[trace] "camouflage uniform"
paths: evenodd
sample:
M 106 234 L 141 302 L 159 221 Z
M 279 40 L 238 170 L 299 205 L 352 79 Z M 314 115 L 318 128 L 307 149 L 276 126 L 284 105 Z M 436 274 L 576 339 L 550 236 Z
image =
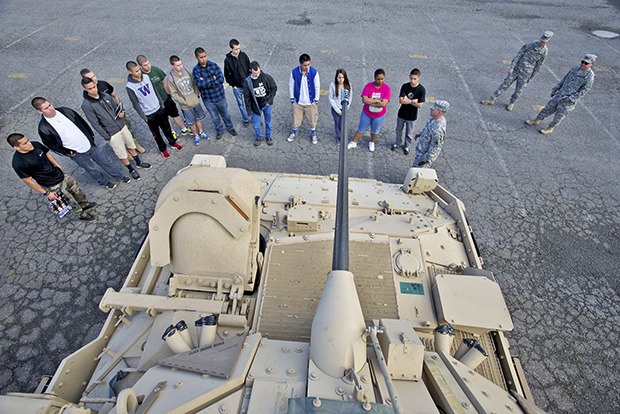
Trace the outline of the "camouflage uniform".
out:
M 419 167 L 430 168 L 432 164 L 440 154 L 445 136 L 447 123 L 446 118 L 442 116 L 440 119 L 436 120 L 432 118 L 427 122 L 420 135 L 415 149 L 416 155 L 412 165 L 412 167 Z
M 558 125 L 570 111 L 574 109 L 576 102 L 588 92 L 592 86 L 594 81 L 594 73 L 590 67 L 586 70 L 582 70 L 578 66 L 571 69 L 565 76 L 552 90 L 552 98 L 540 112 L 535 119 L 540 122 L 545 118 L 555 113 L 554 119 L 548 126 L 552 128 Z
M 89 204 L 87 197 L 74 178 L 68 174 L 65 174 L 63 181 L 55 185 L 47 187 L 46 186 L 42 186 L 46 191 L 51 192 L 60 191 L 72 207 L 74 213 L 78 214 L 82 212 L 85 207 Z
M 523 90 L 525 86 L 537 73 L 540 69 L 547 55 L 548 50 L 545 42 L 539 41 L 536 41 L 523 45 L 519 51 L 512 60 L 511 65 L 512 72 L 508 74 L 500 86 L 495 90 L 491 96 L 491 100 L 495 100 L 499 96 L 516 81 L 515 91 L 511 97 L 510 103 L 516 102 Z

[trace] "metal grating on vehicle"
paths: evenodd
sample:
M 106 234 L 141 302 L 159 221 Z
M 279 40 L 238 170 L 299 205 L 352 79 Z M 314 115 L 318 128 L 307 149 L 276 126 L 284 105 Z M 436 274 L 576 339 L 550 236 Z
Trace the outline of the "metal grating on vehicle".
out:
M 331 269 L 332 253 L 332 240 L 310 241 L 300 244 L 275 246 L 267 253 L 268 267 L 265 284 L 264 299 L 260 314 L 260 331 L 264 336 L 274 339 L 297 341 L 309 341 L 312 320 L 328 273 Z M 390 318 L 397 319 L 396 300 L 392 274 L 389 243 L 354 242 L 350 242 L 350 271 L 354 273 L 357 289 L 366 323 L 370 323 L 371 319 Z

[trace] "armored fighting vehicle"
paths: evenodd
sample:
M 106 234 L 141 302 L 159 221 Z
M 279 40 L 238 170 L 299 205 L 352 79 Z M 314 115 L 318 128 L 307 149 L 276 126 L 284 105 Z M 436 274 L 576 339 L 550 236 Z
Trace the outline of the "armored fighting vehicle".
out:
M 323 413 L 542 413 L 533 403 L 518 360 L 511 356 L 504 333 L 514 328 L 501 291 L 491 272 L 485 270 L 461 201 L 438 183 L 434 169 L 409 169 L 401 185 L 347 177 L 345 140 L 342 141 L 338 174 L 318 176 L 246 171 L 227 167 L 223 156 L 198 155 L 162 189 L 144 242 L 121 289 L 107 289 L 99 308 L 109 315 L 98 337 L 62 361 L 55 375 L 42 383 L 33 394 L 11 393 L 0 398 L 0 413 L 78 414 L 199 413 L 294 414 Z

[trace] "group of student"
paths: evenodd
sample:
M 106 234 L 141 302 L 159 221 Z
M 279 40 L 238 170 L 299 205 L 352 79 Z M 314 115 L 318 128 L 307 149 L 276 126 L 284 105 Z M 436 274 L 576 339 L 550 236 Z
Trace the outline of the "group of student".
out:
M 217 140 L 221 139 L 226 131 L 234 136 L 238 135 L 233 125 L 226 100 L 225 83 L 232 89 L 244 126 L 248 127 L 251 120 L 255 135 L 254 145 L 273 145 L 272 110 L 277 88 L 274 78 L 262 71 L 260 64 L 249 59 L 236 39 L 231 39 L 223 70 L 209 58 L 202 47 L 195 48 L 194 54 L 197 62 L 190 72 L 177 55 L 170 56 L 168 73 L 152 64 L 145 55 L 138 55 L 136 59 L 126 63 L 127 74 L 126 90 L 133 109 L 148 126 L 163 158 L 170 159 L 169 147 L 182 151 L 173 123 L 177 125 L 182 134 L 192 134 L 194 145 L 210 138 L 204 131 L 202 121 L 208 112 L 215 128 Z M 142 179 L 137 169 L 150 169 L 151 165 L 139 156 L 146 151 L 132 133 L 131 123 L 123 105 L 111 84 L 98 78 L 92 70 L 85 68 L 80 71 L 83 94 L 82 110 L 90 125 L 74 110 L 64 107 L 55 108 L 45 97 L 35 97 L 30 103 L 41 116 L 38 131 L 42 143 L 32 142 L 21 133 L 10 134 L 6 141 L 15 149 L 12 165 L 18 176 L 31 188 L 53 202 L 64 198 L 82 220 L 92 220 L 94 203 L 89 202 L 75 180 L 63 172 L 62 168 L 50 151 L 71 158 L 102 186 L 112 190 L 121 181 L 125 183 Z M 431 109 L 431 118 L 420 134 L 412 135 L 418 109 L 425 103 L 426 91 L 420 83 L 420 70 L 412 69 L 408 83 L 403 84 L 400 91 L 395 143 L 392 150 L 402 147 L 405 154 L 409 153 L 413 139 L 419 139 L 413 166 L 429 167 L 440 151 L 445 133 L 445 114 L 449 105 L 444 101 L 436 101 Z M 289 79 L 289 92 L 292 109 L 292 130 L 286 141 L 291 142 L 297 138 L 304 118 L 310 129 L 310 141 L 317 144 L 318 104 L 321 90 L 319 71 L 312 66 L 310 56 L 304 53 L 299 56 L 299 65 L 292 68 Z M 385 82 L 385 70 L 376 69 L 373 81 L 366 84 L 361 93 L 363 107 L 357 131 L 348 145 L 349 149 L 354 148 L 367 130 L 372 130 L 368 149 L 373 152 L 391 95 L 391 88 Z M 336 139 L 341 140 L 342 102 L 350 102 L 352 89 L 346 70 L 338 69 L 328 91 Z M 106 140 L 127 171 L 127 176 L 107 158 L 96 144 L 94 130 Z M 402 138 L 403 128 L 405 132 L 404 144 Z M 347 101 L 342 100 L 346 91 Z

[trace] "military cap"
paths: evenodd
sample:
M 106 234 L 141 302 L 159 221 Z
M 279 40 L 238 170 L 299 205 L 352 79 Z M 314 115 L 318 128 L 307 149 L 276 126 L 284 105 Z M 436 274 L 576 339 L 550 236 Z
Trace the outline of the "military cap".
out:
M 438 100 L 434 103 L 432 104 L 431 109 L 434 109 L 439 110 L 445 113 L 449 109 L 449 105 L 450 106 L 448 102 L 443 100 Z
M 593 54 L 586 54 L 584 58 L 581 60 L 587 63 L 592 63 L 597 60 L 597 56 Z
M 545 31 L 539 40 L 545 43 L 549 42 L 551 38 L 555 34 L 551 31 Z

